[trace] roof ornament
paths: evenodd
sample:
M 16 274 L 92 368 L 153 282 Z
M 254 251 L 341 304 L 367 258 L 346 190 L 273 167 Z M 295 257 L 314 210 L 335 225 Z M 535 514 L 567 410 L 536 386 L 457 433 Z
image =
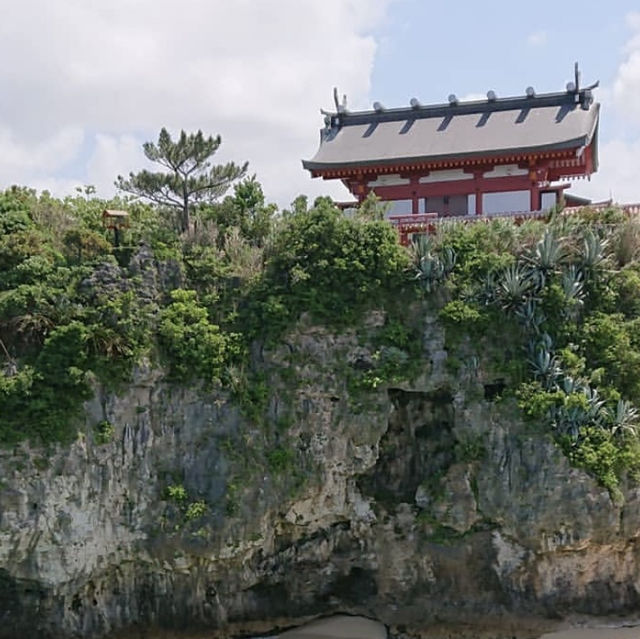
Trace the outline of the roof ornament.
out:
M 410 101 L 410 106 L 414 109 L 418 109 L 421 107 L 421 103 L 420 102 L 417 98 L 413 97 Z
M 448 97 L 448 101 L 451 107 L 452 106 L 456 106 L 458 103 L 459 102 L 457 96 L 453 93 L 451 93 Z
M 337 113 L 345 113 L 347 110 L 347 97 L 345 93 L 342 97 L 342 102 L 339 101 L 338 96 L 338 91 L 337 87 L 333 87 L 333 95 Z
M 599 86 L 599 81 L 585 87 L 580 87 L 581 75 L 578 62 L 575 62 L 574 67 L 574 82 L 567 83 L 567 92 L 575 94 L 575 102 L 580 104 L 580 105 L 583 110 L 588 110 L 593 102 L 594 99 L 591 91 Z
M 373 103 L 373 109 L 374 109 L 376 113 L 382 113 L 385 109 L 382 103 L 378 101 L 377 101 Z
M 534 98 L 536 94 L 535 90 L 533 86 L 528 86 L 525 91 L 527 97 L 530 98 Z
M 491 102 L 495 102 L 497 99 L 497 95 L 495 91 L 493 90 L 489 90 L 486 95 L 488 101 Z

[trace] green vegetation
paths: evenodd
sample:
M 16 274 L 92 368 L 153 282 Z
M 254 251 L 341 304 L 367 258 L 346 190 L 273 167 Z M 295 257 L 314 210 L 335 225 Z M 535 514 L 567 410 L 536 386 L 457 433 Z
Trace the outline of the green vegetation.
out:
M 184 524 L 188 524 L 205 516 L 208 510 L 208 506 L 204 500 L 200 499 L 195 500 L 191 498 L 185 487 L 181 484 L 169 484 L 165 490 L 165 499 L 170 503 L 173 508 L 174 531 L 180 530 Z M 163 520 L 167 521 L 167 514 Z
M 639 415 L 636 407 L 640 402 L 640 341 L 637 337 L 640 317 L 636 296 L 640 289 L 637 260 L 640 238 L 635 223 L 613 212 L 597 217 L 587 211 L 581 215 L 551 220 L 548 224 L 528 223 L 519 227 L 500 220 L 484 225 L 452 225 L 431 241 L 430 250 L 433 254 L 454 251 L 457 263 L 446 282 L 451 299 L 439 313 L 450 337 L 478 337 L 482 343 L 505 344 L 508 325 L 522 344 L 519 360 L 525 362 L 526 378 L 517 384 L 513 375 L 507 393 L 514 393 L 525 416 L 551 432 L 571 462 L 593 474 L 617 498 L 619 482 L 625 475 L 636 480 L 640 474 Z M 501 334 L 490 335 L 497 325 Z
M 110 443 L 114 436 L 115 432 L 115 428 L 108 420 L 103 420 L 96 425 L 94 429 L 95 439 L 97 443 L 101 445 Z
M 296 367 L 266 370 L 260 365 L 261 348 L 277 346 L 297 322 L 321 324 L 334 333 L 349 331 L 367 355 L 326 374 L 341 375 L 351 399 L 363 407 L 378 389 L 414 379 L 427 370 L 423 350 L 424 312 L 437 316 L 446 333 L 447 366 L 463 383 L 488 370 L 498 381 L 486 394 L 492 401 L 514 396 L 526 418 L 552 436 L 574 465 L 584 468 L 615 494 L 622 479 L 640 476 L 640 223 L 614 210 L 596 215 L 591 212 L 521 224 L 499 219 L 486 224 L 443 223 L 434 237 L 419 237 L 409 251 L 398 245 L 395 231 L 382 218 L 381 204 L 370 197 L 356 215 L 348 218 L 325 197 L 311 205 L 301 196 L 282 212 L 267 202 L 255 177 L 235 182 L 232 194 L 221 198 L 247 167 L 209 165 L 220 139 L 182 133 L 175 142 L 164 129 L 157 144 L 144 145 L 147 156 L 168 168 L 166 174 L 143 172 L 118 181 L 121 187 L 156 203 L 152 206 L 129 199 L 99 200 L 89 188 L 63 200 L 15 187 L 0 194 L 0 444 L 11 445 L 27 438 L 39 443 L 70 442 L 82 417 L 82 404 L 100 385 L 117 392 L 130 381 L 135 365 L 143 361 L 164 369 L 171 382 L 226 390 L 262 437 L 257 459 L 275 475 L 294 475 L 303 459 L 288 433 L 295 416 L 282 409 L 288 391 L 301 384 Z M 130 219 L 117 249 L 100 221 L 104 208 L 127 209 Z M 186 519 L 201 517 L 202 502 L 181 498 L 177 485 L 170 499 L 184 510 Z M 461 460 L 481 460 L 485 452 L 480 442 L 468 441 L 454 453 Z M 113 427 L 105 422 L 94 427 L 94 442 L 105 445 L 113 438 Z M 370 322 L 373 310 L 383 311 L 380 321 Z M 276 392 L 281 411 L 274 414 Z
M 185 380 L 197 378 L 210 382 L 219 378 L 225 364 L 229 359 L 229 353 L 234 350 L 233 342 L 235 336 L 222 333 L 219 327 L 209 321 L 206 308 L 200 305 L 195 291 L 176 289 L 170 295 L 171 303 L 159 313 L 158 336 L 160 345 L 164 347 L 170 366 L 170 372 L 176 379 Z

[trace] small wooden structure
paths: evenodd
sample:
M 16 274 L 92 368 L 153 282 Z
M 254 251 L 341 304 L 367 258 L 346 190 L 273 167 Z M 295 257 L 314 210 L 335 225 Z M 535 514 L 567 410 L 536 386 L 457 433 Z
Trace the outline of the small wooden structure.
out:
M 114 232 L 114 244 L 117 248 L 120 243 L 120 234 L 122 230 L 129 227 L 129 213 L 123 210 L 105 209 L 102 214 L 103 226 L 107 229 L 112 229 Z

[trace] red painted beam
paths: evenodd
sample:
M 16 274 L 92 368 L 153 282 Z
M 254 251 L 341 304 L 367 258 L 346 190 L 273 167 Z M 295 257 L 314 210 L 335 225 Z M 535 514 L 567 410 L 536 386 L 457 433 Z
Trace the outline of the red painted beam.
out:
M 531 179 L 526 176 L 509 176 L 494 178 L 484 178 L 401 185 L 370 188 L 383 200 L 411 200 L 417 198 L 460 195 L 509 191 L 530 190 L 531 186 Z

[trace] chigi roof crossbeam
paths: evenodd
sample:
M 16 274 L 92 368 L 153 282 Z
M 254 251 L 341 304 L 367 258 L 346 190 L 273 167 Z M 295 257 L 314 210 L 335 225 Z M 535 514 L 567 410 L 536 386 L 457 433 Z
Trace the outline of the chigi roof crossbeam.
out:
M 330 113 L 322 111 L 332 119 L 328 124 L 327 128 L 338 126 L 365 124 L 376 122 L 405 121 L 411 119 L 415 119 L 487 113 L 512 110 L 560 106 L 574 107 L 578 105 L 587 111 L 593 101 L 592 87 L 572 92 L 567 91 L 540 94 L 530 97 L 526 96 L 518 96 L 499 98 L 492 100 L 477 100 L 461 102 L 456 101 L 442 104 L 412 106 L 386 109 L 381 104 L 379 109 L 360 111 L 345 111 Z

